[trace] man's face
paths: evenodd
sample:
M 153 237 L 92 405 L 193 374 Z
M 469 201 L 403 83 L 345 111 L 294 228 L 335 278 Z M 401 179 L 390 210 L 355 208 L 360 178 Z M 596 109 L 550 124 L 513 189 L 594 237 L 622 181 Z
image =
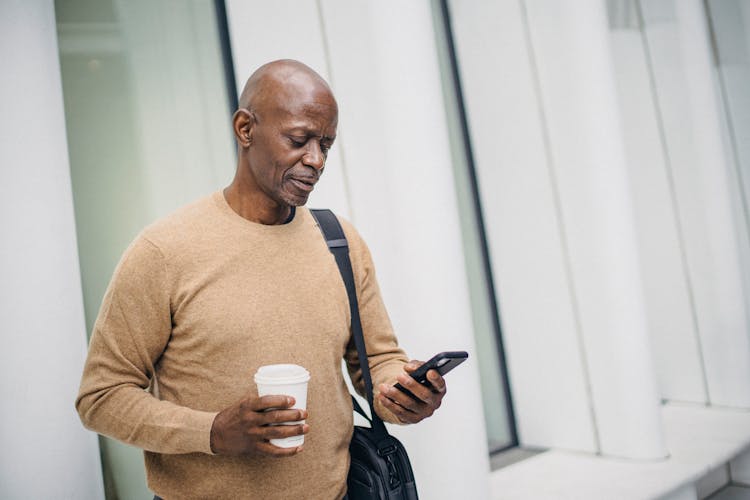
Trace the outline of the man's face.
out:
M 323 171 L 328 152 L 335 139 L 337 123 L 337 105 L 327 89 L 313 88 L 309 89 L 288 89 L 273 96 L 268 104 L 253 112 L 254 120 L 251 132 L 251 143 L 247 150 L 248 166 L 259 189 L 268 199 L 278 205 L 297 206 L 304 205 Z

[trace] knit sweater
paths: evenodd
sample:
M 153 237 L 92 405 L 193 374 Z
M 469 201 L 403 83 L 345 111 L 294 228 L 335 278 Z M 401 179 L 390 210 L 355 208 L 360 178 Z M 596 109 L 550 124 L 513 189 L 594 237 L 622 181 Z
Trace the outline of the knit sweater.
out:
M 148 486 L 164 499 L 215 498 L 285 498 L 330 499 L 344 496 L 349 462 L 348 447 L 352 431 L 352 405 L 342 373 L 342 356 L 357 391 L 363 393 L 363 382 L 350 332 L 350 313 L 346 293 L 334 259 L 309 211 L 300 207 L 292 221 L 283 225 L 262 225 L 245 220 L 231 209 L 220 191 L 181 209 L 145 229 L 127 249 L 114 273 L 95 324 L 76 405 L 85 427 L 145 450 Z M 253 375 L 261 365 L 291 362 L 305 367 L 311 373 L 307 402 L 309 430 L 302 453 L 286 458 L 228 457 L 211 454 L 210 429 L 217 413 L 248 394 L 258 394 Z M 349 243 L 363 328 L 374 385 L 393 382 L 407 360 L 398 345 L 379 292 L 370 254 L 362 239 L 349 223 L 341 221 Z M 397 419 L 379 404 L 376 411 L 389 422 Z

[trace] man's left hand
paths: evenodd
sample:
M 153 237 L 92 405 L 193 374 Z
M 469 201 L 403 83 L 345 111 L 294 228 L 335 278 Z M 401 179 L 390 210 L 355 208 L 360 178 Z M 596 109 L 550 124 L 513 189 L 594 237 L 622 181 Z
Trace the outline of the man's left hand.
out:
M 404 366 L 406 373 L 400 374 L 397 378 L 398 382 L 416 396 L 418 401 L 393 386 L 379 384 L 380 393 L 378 397 L 382 405 L 393 413 L 400 420 L 405 423 L 416 423 L 430 416 L 440 407 L 442 400 L 446 393 L 446 385 L 442 376 L 434 369 L 428 370 L 427 379 L 431 385 L 427 387 L 419 383 L 408 374 L 413 372 L 424 363 L 416 360 L 412 360 Z

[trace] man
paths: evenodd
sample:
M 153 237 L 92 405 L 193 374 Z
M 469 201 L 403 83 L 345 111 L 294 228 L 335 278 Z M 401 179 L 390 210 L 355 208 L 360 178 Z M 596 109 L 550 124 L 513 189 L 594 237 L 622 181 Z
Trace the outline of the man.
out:
M 127 249 L 113 276 L 94 328 L 76 407 L 86 427 L 144 449 L 149 487 L 162 498 L 340 498 L 345 497 L 349 442 L 352 431 L 352 406 L 340 368 L 343 356 L 356 389 L 364 390 L 356 352 L 351 338 L 348 300 L 336 264 L 309 212 L 302 208 L 324 169 L 326 157 L 336 137 L 338 107 L 329 86 L 316 72 L 296 61 L 284 60 L 263 65 L 248 79 L 232 122 L 239 153 L 235 179 L 227 188 L 181 209 L 145 229 Z M 445 381 L 433 369 L 428 377 L 434 389 L 420 386 L 407 375 L 422 363 L 407 360 L 397 343 L 381 299 L 368 248 L 351 225 L 342 221 L 349 243 L 369 361 L 376 390 L 376 412 L 393 423 L 415 423 L 429 416 L 439 407 L 445 391 Z M 285 395 L 258 397 L 252 376 L 261 365 L 294 362 L 310 371 L 307 410 L 294 409 L 294 399 Z M 305 434 L 305 445 L 292 449 L 276 447 L 268 440 Z M 416 402 L 391 386 L 398 381 L 421 399 Z M 305 424 L 274 426 L 268 424 L 306 420 Z

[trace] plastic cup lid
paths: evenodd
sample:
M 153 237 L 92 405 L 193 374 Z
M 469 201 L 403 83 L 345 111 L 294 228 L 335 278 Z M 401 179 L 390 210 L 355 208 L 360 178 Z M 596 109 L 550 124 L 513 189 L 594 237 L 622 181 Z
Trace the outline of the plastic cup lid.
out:
M 276 364 L 272 365 L 266 365 L 259 368 L 254 377 L 256 383 L 271 384 L 283 384 L 307 382 L 310 378 L 310 374 L 304 367 L 293 364 Z

